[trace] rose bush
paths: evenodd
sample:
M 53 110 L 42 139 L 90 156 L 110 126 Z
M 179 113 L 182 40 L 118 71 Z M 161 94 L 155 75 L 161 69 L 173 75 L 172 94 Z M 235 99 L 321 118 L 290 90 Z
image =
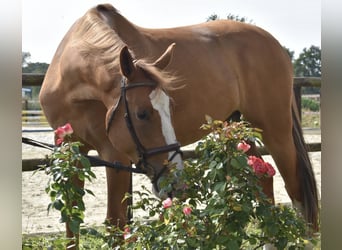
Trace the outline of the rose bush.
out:
M 274 176 L 275 171 L 272 165 L 255 156 L 245 155 L 251 147 L 247 142 L 261 143 L 261 131 L 251 127 L 245 122 L 227 124 L 220 121 L 214 121 L 207 117 L 207 123 L 201 127 L 211 133 L 200 142 L 196 148 L 198 158 L 184 162 L 185 168 L 181 171 L 172 166 L 170 175 L 160 180 L 162 188 L 161 192 L 166 193 L 173 191 L 173 197 L 161 201 L 143 186 L 141 191 L 133 192 L 139 199 L 130 209 L 142 209 L 148 212 L 144 218 L 136 218 L 122 230 L 115 226 L 107 225 L 107 232 L 103 234 L 93 230 L 97 238 L 102 238 L 105 242 L 100 249 L 127 249 L 257 249 L 268 243 L 272 244 L 279 249 L 302 249 L 310 242 L 316 243 L 314 239 L 305 239 L 307 226 L 302 218 L 296 211 L 289 207 L 281 205 L 273 205 L 263 192 L 259 184 L 261 179 Z M 73 233 L 77 236 L 80 232 L 80 225 L 83 221 L 85 208 L 82 197 L 87 193 L 94 194 L 90 191 L 75 185 L 75 180 L 82 181 L 97 178 L 91 170 L 89 160 L 79 152 L 80 142 L 70 142 L 70 137 L 73 131 L 69 123 L 55 131 L 57 145 L 50 157 L 50 163 L 43 168 L 50 177 L 46 191 L 52 200 L 47 209 L 55 208 L 61 212 L 61 222 L 66 222 Z M 79 245 L 78 236 L 71 240 L 77 250 Z M 174 183 L 174 176 L 178 177 L 179 183 Z M 128 193 L 124 200 L 130 197 Z M 174 186 L 178 188 L 175 192 Z
M 52 153 L 48 158 L 49 164 L 43 166 L 43 169 L 50 178 L 45 191 L 50 196 L 51 202 L 48 206 L 48 212 L 52 209 L 59 210 L 61 215 L 60 222 L 63 223 L 67 223 L 68 227 L 76 236 L 74 239 L 68 239 L 73 245 L 69 245 L 69 247 L 74 246 L 77 250 L 79 246 L 78 236 L 80 231 L 80 226 L 84 219 L 85 205 L 83 201 L 83 197 L 86 193 L 94 195 L 92 191 L 79 186 L 75 183 L 78 182 L 87 180 L 91 181 L 94 178 L 96 178 L 95 174 L 91 171 L 91 165 L 88 159 L 80 153 L 80 147 L 83 145 L 79 142 L 72 142 L 70 138 L 73 132 L 72 126 L 68 123 L 65 125 L 54 130 L 57 148 L 56 146 Z
M 208 122 L 202 128 L 212 132 L 200 142 L 196 149 L 198 159 L 186 161 L 184 171 L 173 169 L 170 177 L 166 177 L 162 180 L 163 192 L 169 193 L 173 188 L 174 174 L 183 183 L 184 189 L 176 192 L 173 197 L 161 201 L 156 198 L 144 186 L 142 191 L 135 192 L 139 200 L 131 209 L 142 209 L 149 213 L 143 218 L 136 218 L 128 226 L 125 232 L 121 232 L 122 244 L 115 249 L 256 249 L 268 243 L 272 244 L 279 249 L 297 249 L 304 248 L 309 241 L 305 238 L 307 226 L 301 216 L 291 207 L 280 205 L 273 205 L 263 192 L 259 184 L 261 178 L 271 178 L 275 173 L 274 167 L 255 156 L 247 156 L 246 153 L 250 148 L 246 141 L 261 142 L 261 131 L 250 127 L 246 122 L 233 123 L 229 124 L 207 118 Z M 127 240 L 127 232 L 129 232 L 129 240 Z

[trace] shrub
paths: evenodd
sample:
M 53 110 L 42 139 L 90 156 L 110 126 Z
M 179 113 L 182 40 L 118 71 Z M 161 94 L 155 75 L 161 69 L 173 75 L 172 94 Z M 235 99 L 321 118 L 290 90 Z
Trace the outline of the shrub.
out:
M 100 249 L 137 249 L 257 249 L 268 243 L 272 244 L 279 249 L 302 249 L 310 242 L 305 238 L 307 226 L 301 216 L 292 208 L 281 205 L 274 206 L 259 186 L 261 178 L 271 178 L 275 173 L 274 168 L 268 163 L 257 157 L 245 155 L 250 148 L 246 141 L 261 142 L 261 131 L 251 127 L 245 122 L 227 124 L 207 117 L 207 123 L 201 127 L 211 133 L 200 142 L 196 148 L 198 158 L 186 161 L 184 170 L 178 170 L 171 165 L 171 173 L 160 181 L 162 193 L 169 193 L 174 190 L 173 197 L 161 200 L 155 197 L 143 186 L 141 191 L 133 192 L 140 198 L 130 209 L 142 209 L 149 212 L 144 218 L 137 218 L 122 230 L 115 226 L 106 226 L 107 232 L 103 234 L 95 230 L 86 230 L 86 234 L 92 235 L 105 241 Z M 70 243 L 70 238 L 60 242 L 79 249 L 81 245 L 78 237 L 82 232 L 80 226 L 83 221 L 85 208 L 82 197 L 87 193 L 94 194 L 89 190 L 77 187 L 73 183 L 74 178 L 91 180 L 96 177 L 90 169 L 90 163 L 79 151 L 80 143 L 66 140 L 73 131 L 71 125 L 67 124 L 55 131 L 58 145 L 50 157 L 51 162 L 45 169 L 51 178 L 46 191 L 52 200 L 47 209 L 54 208 L 61 212 L 61 222 L 66 222 L 76 237 Z M 82 164 L 84 168 L 78 168 L 76 164 Z M 36 244 L 28 242 L 24 246 Z M 128 193 L 124 199 L 131 197 Z M 173 181 L 177 177 L 178 182 Z
M 75 247 L 75 249 L 79 249 L 79 236 L 81 224 L 83 222 L 85 210 L 85 206 L 83 198 L 86 193 L 94 195 L 92 191 L 79 186 L 75 183 L 78 182 L 88 180 L 90 181 L 94 178 L 96 178 L 95 174 L 91 171 L 91 165 L 88 159 L 80 153 L 80 147 L 83 145 L 79 142 L 72 142 L 70 139 L 70 135 L 74 132 L 71 126 L 68 122 L 65 126 L 57 128 L 55 131 L 57 148 L 56 146 L 49 158 L 49 164 L 42 167 L 50 178 L 45 191 L 50 196 L 51 202 L 48 206 L 48 213 L 51 209 L 55 209 L 59 211 L 61 216 L 60 221 L 61 223 L 65 222 L 71 231 L 75 235 L 74 239 L 63 240 L 61 244 L 66 243 L 71 247 Z
M 269 243 L 274 244 L 279 250 L 288 247 L 292 249 L 303 248 L 309 242 L 305 239 L 306 231 L 306 225 L 302 217 L 298 216 L 296 211 L 289 207 L 280 205 L 274 206 L 263 192 L 259 184 L 261 178 L 268 178 L 274 174 L 274 169 L 270 164 L 252 157 L 248 157 L 245 153 L 247 148 L 238 143 L 249 141 L 259 142 L 261 138 L 260 130 L 250 128 L 247 123 L 243 122 L 229 124 L 207 118 L 208 123 L 202 128 L 213 132 L 199 143 L 196 149 L 199 159 L 186 161 L 184 171 L 173 170 L 171 175 L 162 180 L 163 192 L 169 193 L 176 184 L 179 188 L 180 183 L 183 188 L 174 194 L 174 197 L 162 201 L 154 198 L 146 188 L 133 194 L 138 195 L 139 201 L 131 208 L 148 210 L 148 216 L 135 220 L 122 231 L 124 241 L 121 247 L 125 249 L 236 249 L 257 248 Z M 174 183 L 173 176 L 177 176 L 180 182 Z M 116 249 L 120 249 L 119 245 Z
M 316 101 L 312 99 L 303 97 L 301 101 L 302 107 L 304 109 L 310 109 L 308 110 L 316 112 L 320 110 L 320 106 L 319 102 Z

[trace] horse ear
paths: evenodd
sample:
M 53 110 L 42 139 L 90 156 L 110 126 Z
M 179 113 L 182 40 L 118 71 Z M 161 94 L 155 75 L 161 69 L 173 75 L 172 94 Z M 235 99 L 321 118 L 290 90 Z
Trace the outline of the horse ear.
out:
M 162 70 L 163 69 L 170 63 L 173 53 L 174 48 L 176 44 L 177 43 L 172 43 L 166 50 L 153 64 L 156 67 Z
M 133 77 L 135 71 L 135 67 L 134 65 L 132 56 L 130 52 L 129 51 L 127 46 L 126 46 L 122 48 L 120 54 L 120 65 L 122 74 L 129 79 Z

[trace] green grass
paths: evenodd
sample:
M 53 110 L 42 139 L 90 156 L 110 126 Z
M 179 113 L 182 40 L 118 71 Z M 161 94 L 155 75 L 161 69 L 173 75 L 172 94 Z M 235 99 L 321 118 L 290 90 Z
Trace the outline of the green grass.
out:
M 68 242 L 70 242 L 70 239 L 65 238 L 65 233 L 60 233 L 38 234 L 31 235 L 27 234 L 22 234 L 22 249 L 25 250 L 32 250 L 32 249 L 36 250 L 57 249 L 65 249 Z M 102 229 L 97 230 L 92 228 L 81 229 L 80 244 L 80 249 L 101 249 L 105 250 L 110 249 L 106 243 L 105 234 L 106 236 L 105 228 Z
M 302 127 L 305 128 L 320 128 L 321 124 L 320 119 L 320 112 L 314 112 L 307 110 L 303 110 L 302 113 Z
M 22 234 L 22 250 L 44 250 L 49 249 L 54 250 L 65 249 L 67 243 L 71 240 L 65 238 L 65 232 L 60 233 L 38 234 Z M 108 250 L 112 249 L 107 245 L 106 238 L 107 233 L 104 227 L 95 229 L 91 228 L 81 229 L 80 244 L 80 250 L 91 250 L 95 249 Z M 317 250 L 321 249 L 320 235 L 317 239 L 317 245 L 312 250 Z M 255 230 L 252 228 L 248 228 L 248 231 Z

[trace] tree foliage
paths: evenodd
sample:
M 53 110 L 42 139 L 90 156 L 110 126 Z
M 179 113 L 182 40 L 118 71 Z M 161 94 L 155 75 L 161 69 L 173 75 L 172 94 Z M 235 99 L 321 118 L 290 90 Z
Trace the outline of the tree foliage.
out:
M 26 67 L 23 67 L 22 70 L 23 73 L 46 73 L 47 69 L 49 65 L 50 64 L 37 62 L 35 63 L 28 62 Z
M 226 19 L 240 22 L 247 23 L 253 23 L 253 20 L 250 20 L 246 17 L 241 17 L 238 15 L 236 15 L 229 13 L 226 18 Z M 211 14 L 209 17 L 208 16 L 206 20 L 207 22 L 210 21 L 220 20 L 221 19 L 218 15 L 214 13 L 215 14 Z
M 31 56 L 30 52 L 22 52 L 22 72 L 25 73 L 46 73 L 46 72 L 49 65 L 50 64 L 38 62 L 29 62 L 29 60 Z
M 50 64 L 38 62 L 30 62 L 29 60 L 31 56 L 30 52 L 22 52 L 22 73 L 42 73 L 42 74 L 46 73 L 47 70 Z M 33 100 L 37 100 L 41 87 L 39 86 L 31 86 L 27 88 L 30 88 L 32 92 L 31 97 Z
M 22 67 L 26 67 L 28 63 L 28 60 L 31 56 L 32 55 L 28 52 L 22 52 Z
M 295 76 L 318 77 L 322 76 L 321 75 L 321 49 L 317 46 L 312 45 L 309 49 L 305 48 L 304 48 L 302 52 L 299 56 L 294 62 L 294 68 Z
M 294 54 L 295 52 L 284 46 L 283 47 L 289 56 L 291 60 L 292 63 L 294 60 Z
M 298 58 L 293 62 L 294 71 L 294 75 L 298 77 L 321 77 L 321 49 L 317 46 L 312 45 L 309 49 L 305 48 L 303 50 L 300 54 Z M 319 94 L 320 92 L 320 88 L 318 87 L 305 87 L 307 88 L 302 88 L 302 93 L 305 94 Z

